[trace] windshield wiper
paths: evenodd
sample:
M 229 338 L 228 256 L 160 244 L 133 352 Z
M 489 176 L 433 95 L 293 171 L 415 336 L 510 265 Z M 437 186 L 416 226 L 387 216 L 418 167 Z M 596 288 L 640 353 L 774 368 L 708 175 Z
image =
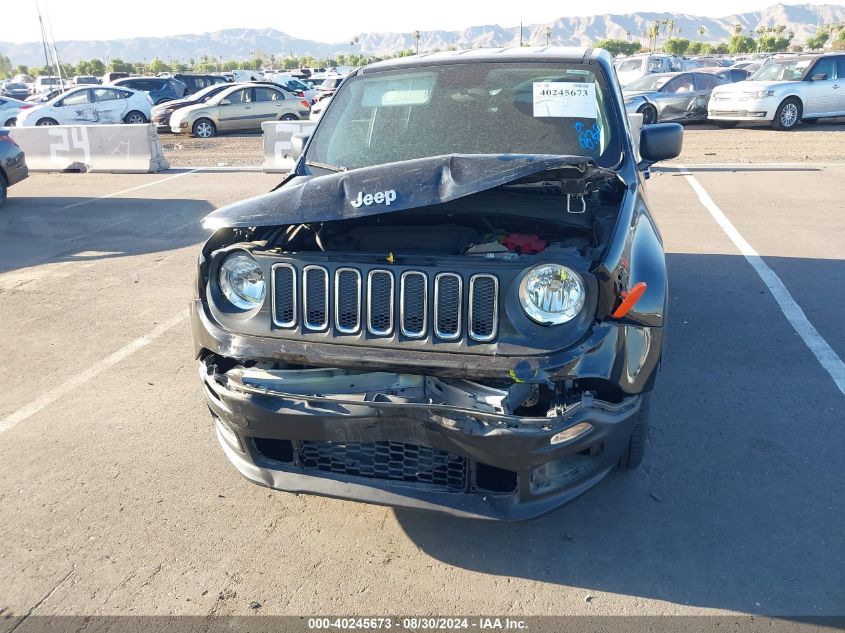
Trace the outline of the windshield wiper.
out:
M 348 169 L 345 167 L 333 165 L 316 161 L 306 161 L 306 165 L 311 167 L 315 167 L 331 171 L 338 172 L 342 172 Z

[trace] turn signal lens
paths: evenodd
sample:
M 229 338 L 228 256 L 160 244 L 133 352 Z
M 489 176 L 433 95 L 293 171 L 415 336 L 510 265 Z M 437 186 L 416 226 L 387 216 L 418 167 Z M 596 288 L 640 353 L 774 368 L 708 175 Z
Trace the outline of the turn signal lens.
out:
M 550 440 L 550 444 L 558 444 L 572 441 L 585 435 L 593 429 L 592 425 L 586 422 L 582 422 L 572 426 L 554 435 Z
M 641 297 L 647 288 L 647 284 L 644 282 L 639 282 L 628 292 L 622 292 L 623 301 L 612 315 L 613 318 L 622 318 L 630 311 Z

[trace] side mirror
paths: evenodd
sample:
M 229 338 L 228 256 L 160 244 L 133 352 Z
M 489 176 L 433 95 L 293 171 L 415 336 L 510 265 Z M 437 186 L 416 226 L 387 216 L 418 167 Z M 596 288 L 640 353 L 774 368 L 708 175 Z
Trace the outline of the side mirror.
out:
M 681 154 L 683 142 L 683 129 L 681 125 L 676 123 L 659 123 L 642 127 L 640 134 L 640 140 L 639 149 L 642 160 L 637 167 L 642 170 L 659 161 L 675 158 Z
M 310 138 L 311 134 L 309 133 L 300 133 L 292 135 L 291 140 L 291 156 L 296 160 L 301 156 L 305 146 Z
M 231 101 L 227 98 L 221 100 L 220 105 L 226 106 L 227 105 L 231 105 Z
M 824 73 L 820 73 L 812 76 L 812 81 L 823 81 L 828 79 L 828 75 Z

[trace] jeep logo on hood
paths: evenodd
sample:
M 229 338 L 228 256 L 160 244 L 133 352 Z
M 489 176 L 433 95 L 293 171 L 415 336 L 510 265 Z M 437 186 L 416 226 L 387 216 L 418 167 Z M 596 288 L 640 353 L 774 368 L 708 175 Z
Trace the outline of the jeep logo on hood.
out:
M 350 200 L 350 204 L 354 207 L 359 208 L 362 206 L 370 206 L 373 204 L 384 204 L 389 207 L 391 203 L 396 200 L 397 195 L 395 190 L 391 189 L 390 190 L 380 191 L 373 194 L 364 194 L 363 191 L 359 191 L 355 200 Z

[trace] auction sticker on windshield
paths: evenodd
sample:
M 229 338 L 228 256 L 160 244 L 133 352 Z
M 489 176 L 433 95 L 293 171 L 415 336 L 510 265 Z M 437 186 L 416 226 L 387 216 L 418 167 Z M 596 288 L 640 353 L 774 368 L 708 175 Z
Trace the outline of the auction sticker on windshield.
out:
M 597 115 L 595 84 L 591 83 L 561 82 L 533 82 L 533 117 L 549 117 L 586 118 L 595 119 Z

